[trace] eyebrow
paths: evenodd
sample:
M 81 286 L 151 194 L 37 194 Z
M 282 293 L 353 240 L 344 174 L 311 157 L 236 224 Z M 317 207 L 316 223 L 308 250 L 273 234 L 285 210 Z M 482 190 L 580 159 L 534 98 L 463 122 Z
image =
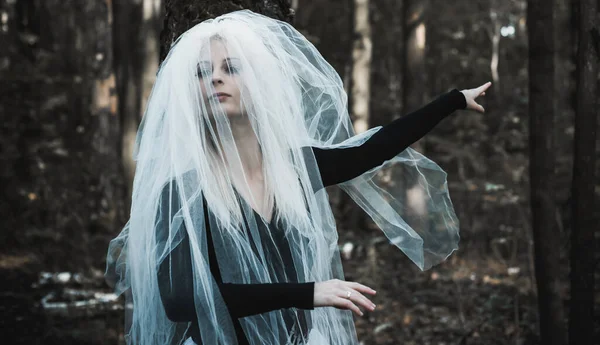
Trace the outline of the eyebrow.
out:
M 241 60 L 238 58 L 233 57 L 228 57 L 226 58 L 225 58 L 221 61 L 228 63 L 226 64 L 231 64 L 234 60 L 239 61 Z M 199 64 L 206 65 L 210 65 L 211 63 L 211 61 L 203 60 L 205 61 L 200 61 Z
M 226 58 L 222 61 L 225 61 L 229 63 L 233 61 L 234 60 L 240 61 L 240 59 L 238 58 L 232 57 L 234 58 L 229 57 L 227 58 Z

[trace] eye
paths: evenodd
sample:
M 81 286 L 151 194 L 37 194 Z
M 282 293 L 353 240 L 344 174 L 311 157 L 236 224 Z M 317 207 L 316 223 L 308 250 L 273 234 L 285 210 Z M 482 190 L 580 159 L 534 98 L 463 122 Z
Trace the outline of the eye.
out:
M 225 72 L 227 72 L 229 74 L 237 74 L 239 73 L 239 69 L 235 66 L 228 64 L 225 67 Z
M 208 66 L 199 65 L 197 69 L 196 75 L 200 78 L 204 78 L 209 77 L 212 75 L 212 69 Z

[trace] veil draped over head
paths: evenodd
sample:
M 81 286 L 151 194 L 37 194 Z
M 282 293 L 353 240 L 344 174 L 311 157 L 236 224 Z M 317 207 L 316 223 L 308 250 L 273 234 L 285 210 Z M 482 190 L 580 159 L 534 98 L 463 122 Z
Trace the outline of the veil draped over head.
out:
M 355 136 L 347 108 L 347 98 L 340 77 L 309 41 L 289 24 L 245 10 L 231 13 L 198 24 L 180 36 L 161 65 L 137 137 L 133 156 L 137 163 L 134 182 L 130 218 L 119 236 L 111 242 L 107 261 L 107 278 L 119 294 L 126 295 L 126 335 L 129 344 L 160 345 L 181 343 L 189 322 L 175 322 L 168 317 L 162 304 L 158 279 L 159 266 L 169 260 L 171 251 L 185 239 L 189 240 L 196 321 L 204 344 L 237 344 L 232 320 L 209 266 L 208 241 L 212 238 L 222 282 L 239 284 L 325 281 L 332 279 L 344 279 L 334 219 L 315 158 L 310 148 L 332 149 L 360 146 L 382 127 L 377 127 Z M 448 192 L 445 172 L 433 162 L 414 150 L 406 149 L 395 157 L 353 179 L 339 184 L 377 224 L 390 241 L 423 270 L 446 259 L 458 246 L 458 224 Z M 319 344 L 341 345 L 358 344 L 351 311 L 326 306 L 310 310 L 287 308 L 239 318 L 250 344 Z M 214 56 L 227 56 L 227 73 L 235 81 L 241 115 L 233 118 L 214 95 L 211 65 Z M 264 194 L 253 193 L 256 182 L 248 167 L 262 168 Z M 259 150 L 252 150 L 239 139 L 250 135 L 239 128 L 251 129 Z M 290 320 L 300 320 L 304 323 L 303 333 L 289 328 Z M 276 231 L 265 232 L 261 224 L 277 224 Z M 178 285 L 178 277 L 172 276 L 169 283 Z M 414 195 L 407 196 L 408 189 L 420 191 Z M 286 247 L 276 245 L 284 236 Z

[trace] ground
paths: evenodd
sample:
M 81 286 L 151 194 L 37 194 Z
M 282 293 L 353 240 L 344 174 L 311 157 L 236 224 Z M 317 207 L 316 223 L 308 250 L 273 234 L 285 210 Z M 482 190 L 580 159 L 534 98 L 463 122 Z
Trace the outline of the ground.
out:
M 347 280 L 360 282 L 374 288 L 379 292 L 372 299 L 377 306 L 376 310 L 355 318 L 358 337 L 362 344 L 437 344 L 538 344 L 537 315 L 535 296 L 532 287 L 527 253 L 520 253 L 522 264 L 511 268 L 490 257 L 469 257 L 459 249 L 445 262 L 425 272 L 420 271 L 401 251 L 386 242 L 378 230 L 350 231 L 340 229 L 340 246 L 351 242 L 354 248 L 348 257 L 344 254 L 343 264 Z M 52 301 L 91 300 L 94 292 L 111 292 L 103 279 L 103 267 L 95 267 L 60 275 L 42 274 L 45 265 L 36 255 L 37 249 L 30 246 L 19 255 L 1 256 L 0 267 L 4 282 L 1 294 L 5 336 L 14 344 L 116 344 L 122 341 L 123 313 L 119 303 L 101 303 L 67 310 L 63 308 L 50 309 Z M 94 248 L 89 254 L 104 255 L 105 248 Z M 64 267 L 74 267 L 73 262 L 68 262 Z M 47 303 L 44 309 L 42 301 L 46 296 Z M 47 296 L 54 292 L 54 298 Z

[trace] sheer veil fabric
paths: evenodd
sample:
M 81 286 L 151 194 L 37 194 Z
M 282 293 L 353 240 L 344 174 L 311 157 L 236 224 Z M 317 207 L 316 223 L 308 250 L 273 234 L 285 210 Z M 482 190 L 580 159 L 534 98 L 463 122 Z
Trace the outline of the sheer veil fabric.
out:
M 347 109 L 347 98 L 340 77 L 308 40 L 289 24 L 245 10 L 230 13 L 198 24 L 180 36 L 161 65 L 138 132 L 133 156 L 137 163 L 133 189 L 130 219 L 109 247 L 106 277 L 117 293 L 126 295 L 126 337 L 128 344 L 161 345 L 182 343 L 189 323 L 172 322 L 167 316 L 162 305 L 157 280 L 158 267 L 186 233 L 189 238 L 193 272 L 195 308 L 201 336 L 205 344 L 237 344 L 232 320 L 209 268 L 206 229 L 210 228 L 223 282 L 240 283 L 316 282 L 337 278 L 344 280 L 335 222 L 311 147 L 330 149 L 359 146 L 381 128 L 380 126 L 355 136 Z M 448 192 L 445 172 L 432 161 L 410 148 L 379 166 L 339 185 L 372 218 L 392 244 L 402 250 L 422 271 L 442 261 L 458 248 L 458 224 Z M 251 344 L 272 345 L 278 344 L 343 345 L 358 344 L 351 311 L 322 306 L 311 310 L 287 308 L 241 318 L 241 325 Z M 211 75 L 211 58 L 227 56 L 227 74 L 235 81 L 239 95 L 234 106 L 244 110 L 236 119 L 227 115 L 224 103 L 212 95 L 216 92 Z M 277 224 L 282 233 L 270 236 L 285 236 L 291 255 L 281 255 L 281 249 L 259 240 L 260 222 Z M 238 143 L 239 123 L 248 122 L 259 147 L 259 154 Z M 261 166 L 264 178 L 264 194 L 253 193 L 247 166 Z M 306 332 L 290 331 L 285 320 L 301 318 L 306 322 Z M 164 204 L 159 201 L 165 193 L 178 202 Z M 419 191 L 412 199 L 406 196 L 408 188 Z M 294 268 L 282 273 L 281 266 Z

